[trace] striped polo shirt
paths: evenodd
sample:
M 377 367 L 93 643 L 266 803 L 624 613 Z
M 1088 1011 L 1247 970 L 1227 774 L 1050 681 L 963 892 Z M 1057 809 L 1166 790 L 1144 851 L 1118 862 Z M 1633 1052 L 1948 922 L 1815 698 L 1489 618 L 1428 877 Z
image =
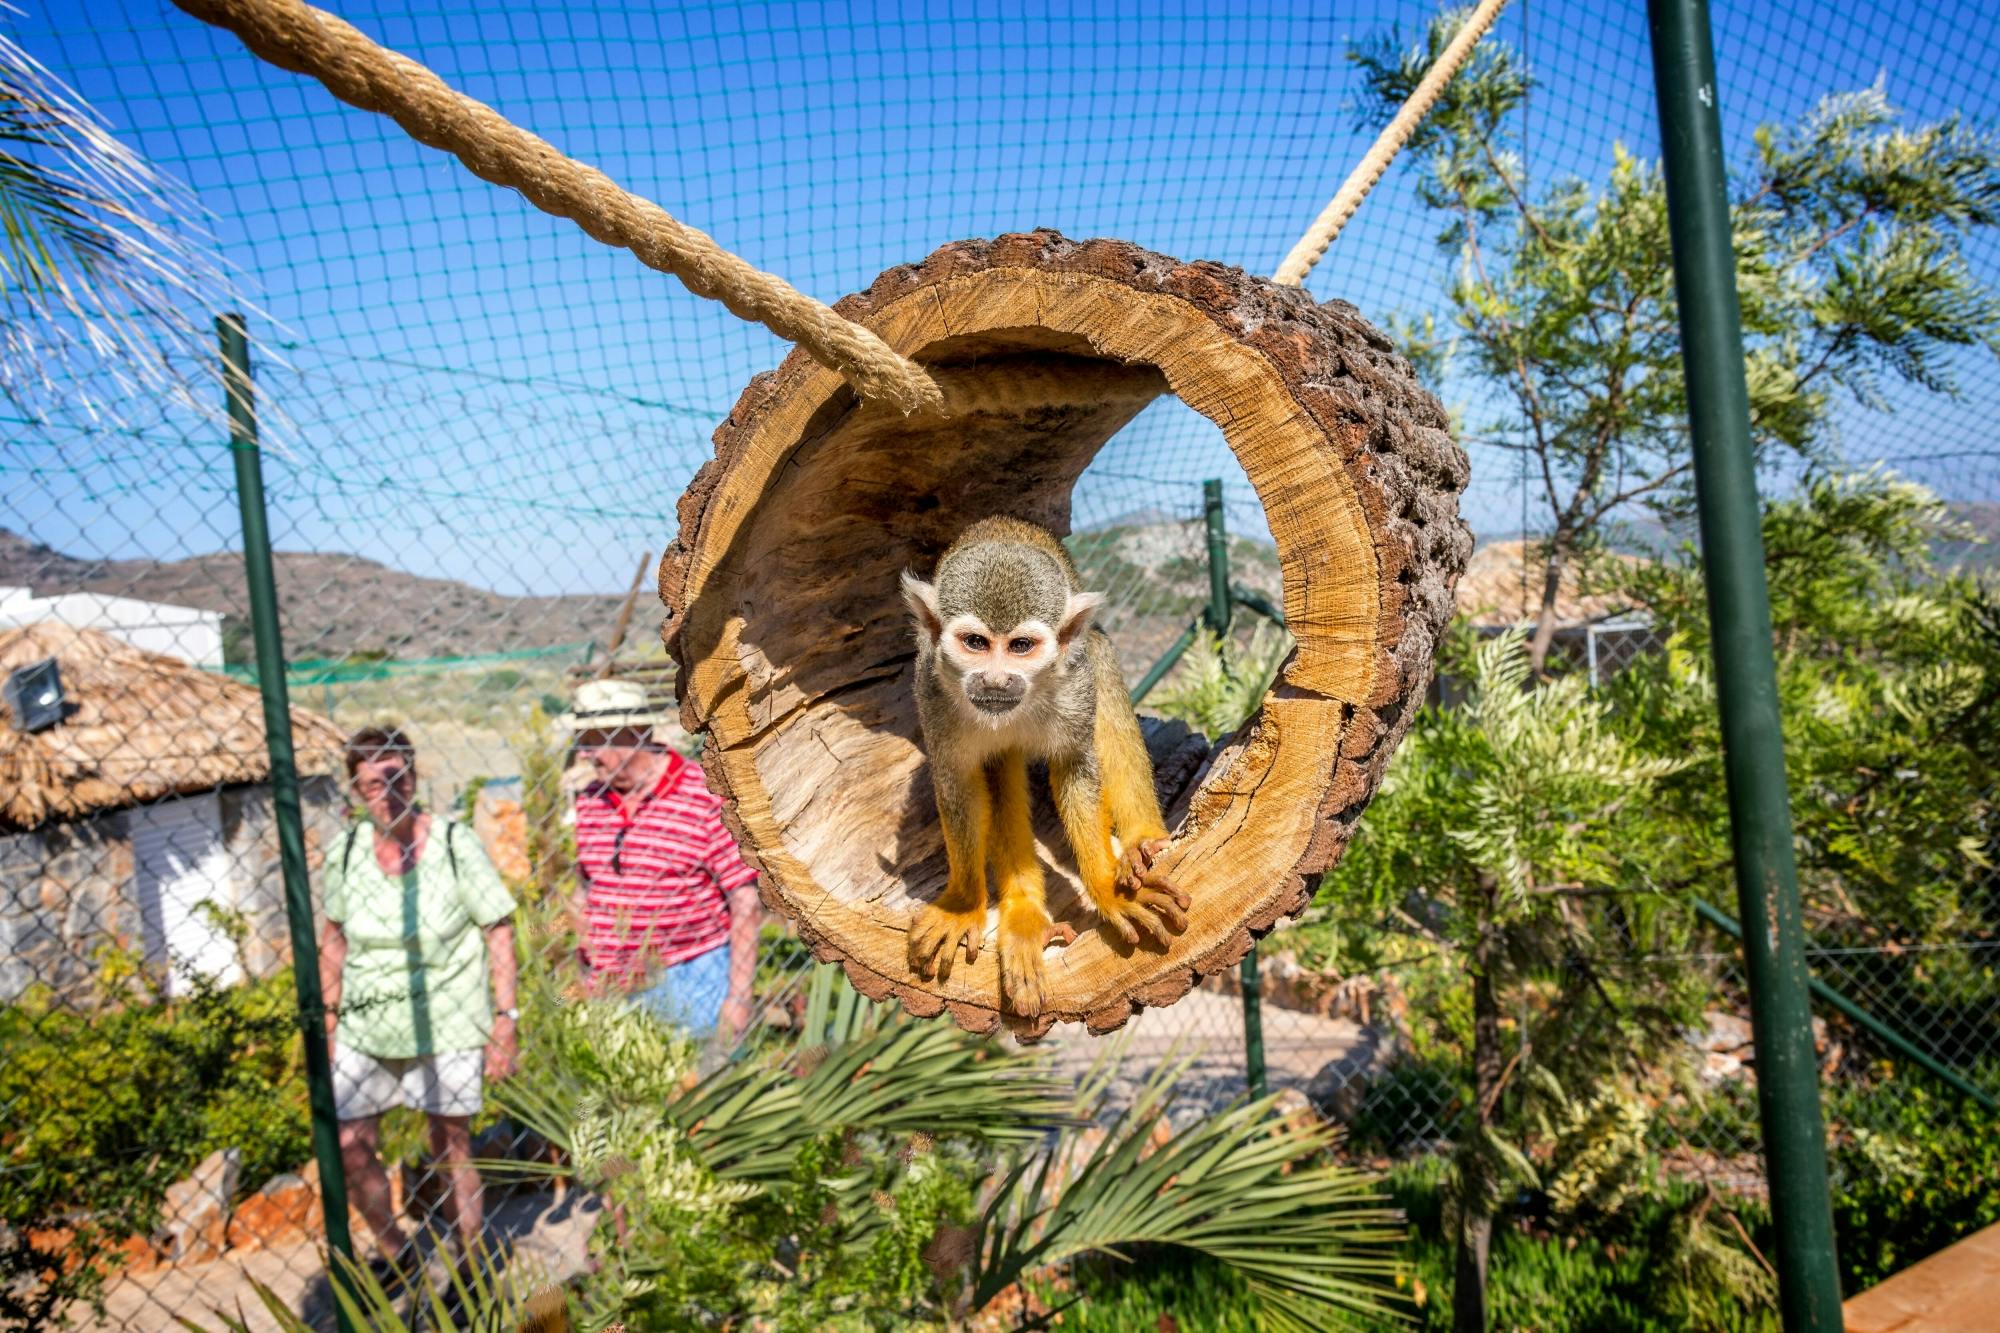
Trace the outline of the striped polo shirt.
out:
M 596 978 L 625 986 L 641 980 L 650 968 L 684 962 L 725 944 L 730 930 L 726 894 L 754 880 L 757 872 L 745 863 L 719 817 L 721 800 L 707 790 L 696 767 L 669 751 L 663 776 L 649 793 L 629 800 L 604 784 L 594 784 L 578 795 L 575 827 L 578 864 L 586 880 L 584 957 Z

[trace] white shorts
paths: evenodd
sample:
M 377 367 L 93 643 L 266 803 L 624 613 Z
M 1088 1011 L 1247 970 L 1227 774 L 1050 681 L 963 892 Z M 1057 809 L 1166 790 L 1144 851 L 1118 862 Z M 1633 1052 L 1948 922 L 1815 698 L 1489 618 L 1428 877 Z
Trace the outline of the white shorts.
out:
M 414 1058 L 387 1058 L 374 1056 L 337 1041 L 334 1046 L 333 1077 L 336 1117 L 342 1121 L 373 1117 L 393 1107 L 404 1106 L 437 1115 L 470 1116 L 481 1111 L 484 1049 L 443 1052 Z

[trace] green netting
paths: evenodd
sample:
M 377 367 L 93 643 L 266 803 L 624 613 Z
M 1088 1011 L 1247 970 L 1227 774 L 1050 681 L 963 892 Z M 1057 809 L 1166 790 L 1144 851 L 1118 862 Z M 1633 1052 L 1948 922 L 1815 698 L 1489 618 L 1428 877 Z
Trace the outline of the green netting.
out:
M 288 659 L 285 672 L 288 685 L 326 685 L 359 681 L 387 680 L 410 675 L 431 675 L 503 663 L 559 659 L 587 662 L 595 642 L 588 641 L 504 652 L 409 659 Z M 223 667 L 225 674 L 254 683 L 258 677 L 254 665 L 230 664 Z
M 610 641 L 634 571 L 674 536 L 676 501 L 745 383 L 786 354 L 778 340 L 554 219 L 157 0 L 96 0 L 7 16 L 16 40 L 94 105 L 124 143 L 187 185 L 201 212 L 161 219 L 227 270 L 187 301 L 191 337 L 162 339 L 161 354 L 204 401 L 181 404 L 86 356 L 14 391 L 0 412 L 0 586 L 44 598 L 79 592 L 201 613 L 72 607 L 61 615 L 145 632 L 200 667 L 252 682 L 233 467 L 217 418 L 206 323 L 225 299 L 249 311 L 292 701 L 340 730 L 392 720 L 410 728 L 435 809 L 513 800 L 533 856 L 561 854 L 560 802 L 533 804 L 562 762 L 547 718 Z M 1352 51 L 1387 33 L 1414 41 L 1433 12 L 1427 4 L 979 6 L 386 2 L 338 6 L 349 21 L 816 298 L 830 302 L 949 240 L 1046 226 L 1269 272 L 1373 136 Z M 1729 3 L 1714 12 L 1725 142 L 1746 168 L 1759 127 L 1799 124 L 1826 95 L 1879 87 L 1906 123 L 2000 123 L 2000 11 L 1985 5 Z M 1215 427 L 1171 400 L 1155 404 L 1106 446 L 1075 488 L 1076 547 L 1111 595 L 1108 622 L 1135 677 L 1205 603 L 1201 481 L 1222 477 L 1236 578 L 1269 595 L 1279 590 L 1263 514 Z M 157 858 L 168 803 L 107 807 L 70 833 L 0 827 L 0 1004 L 53 1030 L 96 1013 L 107 957 L 162 964 L 195 927 L 120 896 Z M 1643 5 L 1517 0 L 1494 29 L 1534 79 L 1510 126 L 1523 194 L 1538 200 L 1574 180 L 1601 190 L 1620 150 L 1652 160 L 1659 140 Z M 1834 394 L 1820 464 L 1885 468 L 1935 491 L 1974 533 L 2000 538 L 2000 369 L 1991 341 L 1946 349 L 1928 386 L 1885 374 L 1875 394 Z M 1271 1084 L 1335 1096 L 1348 1083 L 1379 1140 L 1413 1156 L 1439 1149 L 1453 1132 L 1451 1093 L 1412 1079 L 1366 1082 L 1374 978 L 1347 992 L 1275 985 L 1263 1011 Z M 1371 319 L 1455 343 L 1444 292 L 1467 268 L 1406 161 L 1391 171 L 1307 284 L 1315 297 L 1351 300 Z M 1925 992 L 1881 953 L 1826 949 L 1822 975 L 1889 1009 L 1992 1092 L 2000 1061 L 1990 937 L 1924 946 L 1938 961 Z M 1482 545 L 1549 533 L 1552 511 L 1514 404 L 1461 348 L 1436 376 L 1473 461 L 1464 511 Z M 240 868 L 249 972 L 268 975 L 286 950 L 257 784 L 218 780 L 180 792 L 216 805 L 187 815 Z M 255 1271 L 301 1300 L 321 1270 L 297 1245 L 112 1282 L 109 1325 L 142 1329 L 207 1312 L 221 1283 Z M 1204 990 L 1171 1013 L 1208 1046 L 1187 1077 L 1192 1107 L 1217 1106 L 1244 1086 L 1240 1007 Z M 288 1127 L 254 1140 L 240 1193 L 303 1161 L 304 1123 L 280 1014 L 272 1100 L 244 1095 L 243 1121 Z M 1747 1083 L 1681 1147 L 1716 1180 L 1755 1190 L 1759 1169 Z M 21 1116 L 52 1049 L 11 1026 L 0 1060 L 0 1122 Z M 647 587 L 617 659 L 660 698 L 667 688 Z M 1608 624 L 1562 646 L 1593 671 L 1655 647 L 1641 625 Z M 209 1139 L 106 1143 L 103 1158 L 184 1176 Z M 1960 228 L 1961 254 L 1977 282 L 2000 289 L 2000 234 L 1987 218 Z M 314 864 L 336 844 L 349 796 L 330 776 L 311 795 Z M 1670 544 L 1686 534 L 1635 508 L 1618 513 L 1632 543 Z M 1700 955 L 1719 995 L 1740 996 L 1728 955 Z M 1518 559 L 1493 577 L 1530 598 L 1540 571 Z M 1762 480 L 1789 494 L 1804 465 L 1780 454 Z M 807 964 L 795 948 L 767 970 L 771 995 Z M 1991 567 L 1993 546 L 1966 541 L 1951 558 Z M 415 1135 L 397 1141 L 421 1205 Z M 165 764 L 179 752 L 158 740 L 138 759 Z

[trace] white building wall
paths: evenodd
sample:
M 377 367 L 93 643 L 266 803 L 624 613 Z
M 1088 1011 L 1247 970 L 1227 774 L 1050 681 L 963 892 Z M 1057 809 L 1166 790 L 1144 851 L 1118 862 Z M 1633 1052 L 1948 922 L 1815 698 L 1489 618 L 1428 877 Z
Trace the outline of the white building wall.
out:
M 27 588 L 0 587 L 0 628 L 9 628 L 47 620 L 100 631 L 143 650 L 176 657 L 202 668 L 218 669 L 224 666 L 221 613 L 93 593 L 76 593 L 37 597 Z
M 146 960 L 166 971 L 169 994 L 186 994 L 194 976 L 207 976 L 228 984 L 242 979 L 235 948 L 228 932 L 207 907 L 229 912 L 236 908 L 233 866 L 223 839 L 218 800 L 213 792 L 133 808 L 129 813 L 134 869 L 133 884 L 144 929 Z

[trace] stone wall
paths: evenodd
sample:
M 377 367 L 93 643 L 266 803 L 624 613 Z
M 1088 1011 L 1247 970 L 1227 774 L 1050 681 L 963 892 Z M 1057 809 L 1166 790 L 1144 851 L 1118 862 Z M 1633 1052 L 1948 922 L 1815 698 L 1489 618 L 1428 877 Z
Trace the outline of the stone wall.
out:
M 92 1004 L 102 949 L 140 949 L 145 928 L 133 889 L 134 867 L 128 811 L 120 810 L 0 836 L 0 1003 L 11 1002 L 36 983 L 48 984 L 62 1002 Z M 291 958 L 279 853 L 270 789 L 262 784 L 224 788 L 219 794 L 224 843 L 233 864 L 234 908 L 243 915 L 248 929 L 243 962 L 250 975 L 269 975 Z M 319 869 L 347 823 L 342 785 L 330 776 L 303 779 L 301 796 L 315 907 L 319 897 Z

